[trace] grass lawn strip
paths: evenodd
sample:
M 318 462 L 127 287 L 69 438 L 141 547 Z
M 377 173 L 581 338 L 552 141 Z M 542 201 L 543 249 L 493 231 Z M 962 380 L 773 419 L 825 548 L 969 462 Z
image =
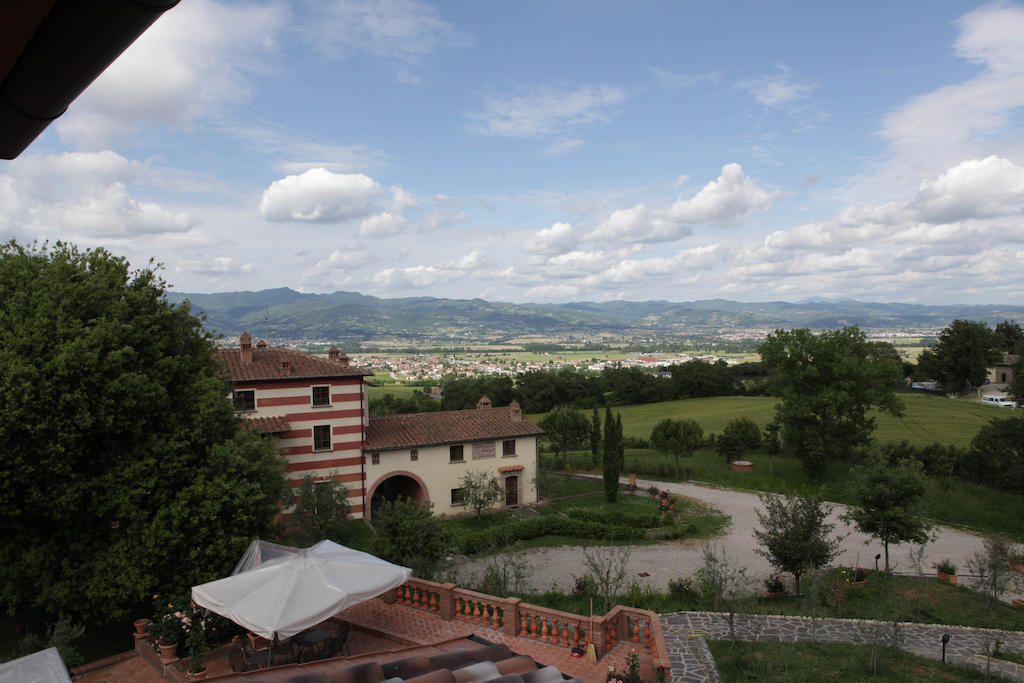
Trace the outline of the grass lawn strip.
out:
M 880 648 L 877 654 L 877 677 L 872 678 L 870 666 L 872 647 L 865 645 L 822 643 L 735 642 L 716 640 L 708 643 L 724 683 L 739 681 L 759 681 L 767 683 L 819 683 L 823 681 L 853 681 L 872 680 L 899 683 L 917 683 L 921 681 L 961 681 L 988 680 L 983 673 L 966 667 L 936 661 L 887 647 Z

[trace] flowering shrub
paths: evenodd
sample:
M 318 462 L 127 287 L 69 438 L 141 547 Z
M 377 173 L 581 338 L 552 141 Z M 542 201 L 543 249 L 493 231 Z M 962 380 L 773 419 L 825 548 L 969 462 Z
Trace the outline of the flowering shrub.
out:
M 662 498 L 658 502 L 657 506 L 660 512 L 665 512 L 674 509 L 674 505 L 676 501 L 676 497 L 670 497 L 664 492 L 662 492 Z
M 784 584 L 781 578 L 778 574 L 772 574 L 763 581 L 766 592 L 776 593 L 785 592 Z
M 631 650 L 626 656 L 625 660 L 626 670 L 623 674 L 618 674 L 614 666 L 610 666 L 606 679 L 606 683 L 641 683 L 640 672 L 640 663 L 639 656 L 635 650 Z

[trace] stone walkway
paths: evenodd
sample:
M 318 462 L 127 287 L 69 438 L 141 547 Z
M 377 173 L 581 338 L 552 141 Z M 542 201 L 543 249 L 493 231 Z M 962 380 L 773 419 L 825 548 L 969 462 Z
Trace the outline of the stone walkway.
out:
M 846 619 L 818 618 L 774 615 L 736 615 L 734 625 L 737 639 L 785 642 L 828 642 L 869 644 L 876 639 L 883 644 L 890 644 L 892 637 L 892 622 Z M 682 612 L 661 616 L 663 631 L 672 666 L 672 683 L 701 683 L 721 680 L 704 639 L 729 639 L 729 629 L 726 614 L 707 612 Z M 951 636 L 945 652 L 948 661 L 985 670 L 985 659 L 982 655 L 995 639 L 1000 639 L 1002 651 L 1024 655 L 1024 632 L 901 622 L 897 626 L 899 646 L 910 653 L 935 659 L 941 659 L 941 638 L 945 632 Z M 1024 681 L 1024 667 L 1007 662 L 992 660 L 992 671 L 1012 680 Z

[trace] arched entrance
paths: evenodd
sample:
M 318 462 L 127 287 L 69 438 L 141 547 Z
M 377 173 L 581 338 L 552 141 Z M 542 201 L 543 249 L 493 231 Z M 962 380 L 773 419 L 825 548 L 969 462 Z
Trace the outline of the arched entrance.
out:
M 389 475 L 379 481 L 373 486 L 370 498 L 370 520 L 376 515 L 385 500 L 392 501 L 400 497 L 410 498 L 419 503 L 427 502 L 428 498 L 425 486 L 419 478 L 410 473 L 400 473 L 396 472 Z

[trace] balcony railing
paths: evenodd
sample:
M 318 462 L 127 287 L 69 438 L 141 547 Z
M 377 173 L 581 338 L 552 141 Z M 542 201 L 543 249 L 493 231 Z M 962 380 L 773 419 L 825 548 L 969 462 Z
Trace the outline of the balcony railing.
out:
M 599 659 L 620 643 L 625 642 L 648 649 L 656 668 L 666 668 L 670 666 L 658 615 L 650 611 L 618 605 L 603 616 L 591 618 L 525 603 L 520 598 L 502 598 L 461 588 L 451 583 L 444 584 L 413 578 L 395 590 L 395 600 L 398 604 L 436 614 L 441 618 L 465 621 L 515 637 L 526 638 L 565 648 L 584 647 L 591 639 Z M 592 620 L 593 634 L 587 634 Z

